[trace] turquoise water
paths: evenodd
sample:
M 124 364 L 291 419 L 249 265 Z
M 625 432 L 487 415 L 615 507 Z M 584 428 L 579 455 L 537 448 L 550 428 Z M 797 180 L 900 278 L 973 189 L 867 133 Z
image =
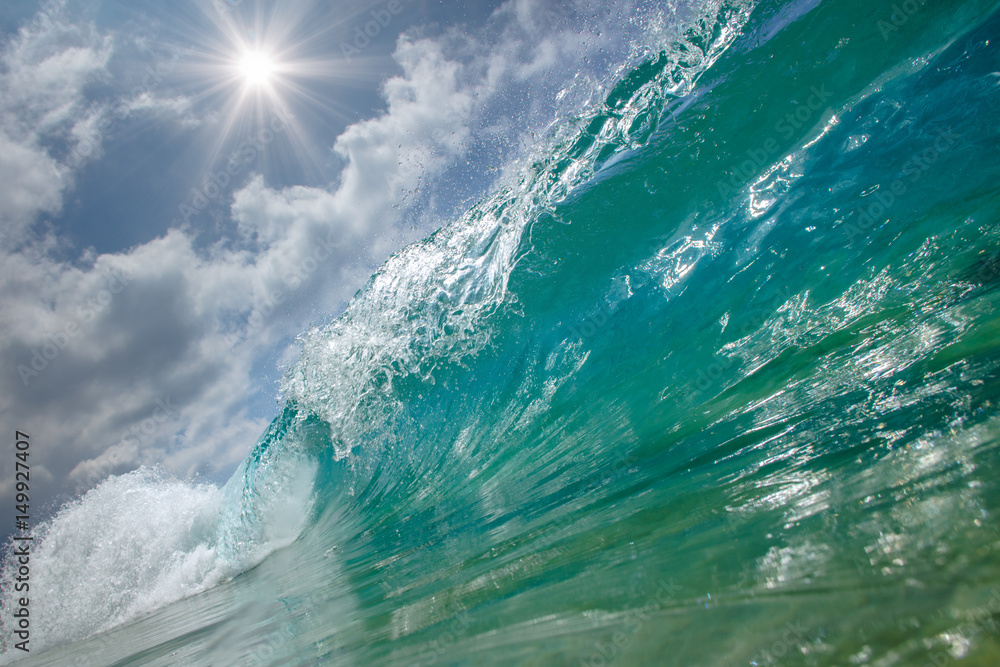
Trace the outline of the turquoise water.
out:
M 224 489 L 175 482 L 147 469 L 109 480 L 49 522 L 34 567 L 46 591 L 32 609 L 40 652 L 22 664 L 209 665 L 607 665 L 1000 665 L 1000 406 L 1000 112 L 1000 14 L 997 2 L 826 2 L 705 3 L 703 13 L 621 73 L 600 103 L 556 123 L 536 147 L 535 160 L 461 218 L 389 259 L 333 323 L 304 333 L 302 357 L 283 380 L 283 410 Z

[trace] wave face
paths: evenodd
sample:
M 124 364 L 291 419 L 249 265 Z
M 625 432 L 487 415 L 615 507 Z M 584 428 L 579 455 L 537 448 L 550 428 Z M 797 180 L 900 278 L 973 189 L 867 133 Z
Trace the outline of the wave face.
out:
M 47 628 L 38 664 L 313 664 L 674 664 L 683 665 L 998 664 L 1000 457 L 1000 159 L 1000 65 L 997 2 L 880 3 L 809 1 L 709 4 L 618 76 L 601 101 L 551 127 L 528 165 L 462 217 L 389 259 L 335 322 L 302 334 L 303 354 L 283 382 L 284 409 L 224 489 L 191 486 L 142 471 L 111 480 L 59 513 L 43 532 L 36 571 L 47 577 L 33 628 Z

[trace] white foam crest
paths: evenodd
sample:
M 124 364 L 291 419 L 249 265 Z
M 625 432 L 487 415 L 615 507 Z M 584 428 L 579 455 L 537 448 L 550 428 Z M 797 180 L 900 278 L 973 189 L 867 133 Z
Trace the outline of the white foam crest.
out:
M 81 498 L 68 504 L 38 530 L 31 548 L 29 592 L 14 592 L 15 570 L 7 563 L 0 577 L 5 607 L 11 609 L 13 599 L 29 597 L 31 618 L 31 649 L 35 651 L 91 635 L 134 618 L 143 613 L 205 589 L 234 573 L 232 566 L 217 556 L 214 545 L 221 492 L 217 487 L 167 479 L 154 470 L 144 469 L 108 479 Z M 12 630 L 6 613 L 3 618 L 2 635 L 6 646 L 11 647 Z
M 148 468 L 109 478 L 81 498 L 64 505 L 55 516 L 38 527 L 30 551 L 29 591 L 15 591 L 16 563 L 6 559 L 0 578 L 4 609 L 16 609 L 15 600 L 28 596 L 31 622 L 31 651 L 39 651 L 67 642 L 83 639 L 205 590 L 257 564 L 274 551 L 295 541 L 305 526 L 312 504 L 316 464 L 306 457 L 289 456 L 250 488 L 253 503 L 239 494 L 229 495 L 215 485 L 190 483 L 172 478 Z M 0 615 L 0 638 L 7 650 L 0 658 L 1 663 L 18 657 L 9 613 Z M 236 546 L 231 541 L 236 534 L 241 539 Z
M 664 98 L 676 99 L 690 94 L 698 77 L 716 61 L 735 38 L 754 4 L 751 0 L 724 0 L 700 5 L 693 17 L 677 28 L 650 25 L 645 39 L 668 57 L 661 73 L 628 95 L 615 96 L 614 109 L 605 104 L 580 110 L 574 120 L 560 119 L 560 126 L 536 152 L 536 159 L 478 206 L 424 241 L 410 246 L 390 258 L 335 322 L 303 334 L 303 355 L 285 377 L 281 389 L 286 398 L 330 424 L 335 459 L 346 457 L 365 432 L 377 432 L 402 406 L 394 405 L 393 383 L 409 375 L 431 384 L 442 365 L 460 364 L 490 343 L 490 330 L 482 321 L 511 299 L 507 285 L 520 256 L 531 250 L 530 225 L 594 175 L 609 146 L 622 153 L 650 138 L 664 109 Z M 685 40 L 659 41 L 682 33 L 700 44 Z M 594 133 L 594 121 L 601 121 L 601 130 Z

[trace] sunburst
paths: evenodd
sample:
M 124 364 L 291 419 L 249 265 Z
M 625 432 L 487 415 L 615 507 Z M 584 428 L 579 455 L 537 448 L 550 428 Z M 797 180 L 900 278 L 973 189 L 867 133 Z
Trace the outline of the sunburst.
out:
M 238 65 L 238 70 L 243 76 L 247 84 L 251 86 L 260 86 L 269 84 L 272 76 L 278 69 L 277 65 L 266 52 L 248 50 L 244 54 Z
M 279 3 L 245 3 L 240 0 L 219 0 L 203 6 L 205 22 L 185 29 L 185 37 L 193 42 L 187 60 L 196 102 L 212 109 L 211 138 L 206 137 L 208 160 L 215 164 L 246 143 L 263 144 L 280 129 L 281 138 L 267 149 L 276 156 L 280 153 L 284 162 L 319 175 L 328 158 L 320 145 L 306 136 L 297 114 L 304 111 L 310 119 L 334 116 L 349 117 L 350 103 L 329 94 L 341 83 L 353 84 L 368 74 L 362 62 L 347 63 L 333 36 L 349 35 L 349 17 L 334 16 L 315 3 L 292 1 Z M 266 140 L 256 141 L 262 132 Z

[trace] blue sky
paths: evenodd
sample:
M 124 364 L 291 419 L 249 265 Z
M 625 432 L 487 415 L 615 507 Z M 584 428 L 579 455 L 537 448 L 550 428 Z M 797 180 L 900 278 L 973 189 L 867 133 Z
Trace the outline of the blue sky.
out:
M 5 3 L 0 12 L 0 283 L 0 341 L 4 358 L 0 412 L 5 429 L 31 433 L 34 507 L 81 494 L 108 476 L 154 464 L 180 477 L 224 481 L 278 411 L 278 380 L 297 356 L 296 335 L 336 316 L 387 256 L 441 226 L 513 172 L 550 127 L 599 97 L 625 61 L 641 57 L 630 45 L 663 27 L 649 25 L 645 15 L 663 17 L 663 6 L 646 2 L 365 0 L 327 3 L 206 0 L 169 3 L 52 0 Z M 247 53 L 270 59 L 267 77 L 241 69 Z M 2 460 L 0 502 L 12 497 L 13 461 Z

